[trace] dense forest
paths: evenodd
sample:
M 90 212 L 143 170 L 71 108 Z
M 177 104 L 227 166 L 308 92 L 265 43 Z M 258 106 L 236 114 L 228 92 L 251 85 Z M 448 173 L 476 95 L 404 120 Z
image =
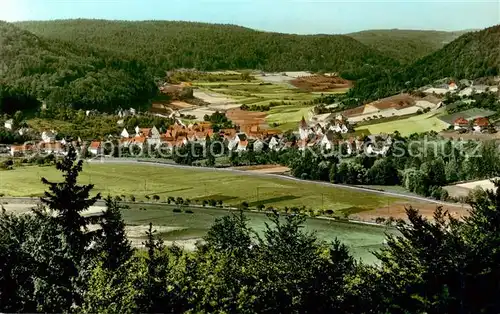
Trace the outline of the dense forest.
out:
M 112 111 L 119 107 L 133 106 L 137 107 L 148 102 L 156 93 L 156 85 L 146 69 L 140 62 L 93 48 L 78 46 L 62 41 L 41 38 L 17 27 L 10 23 L 0 22 L 0 111 L 11 113 L 21 109 L 30 109 L 37 108 L 40 103 L 45 102 L 48 106 L 55 105 L 60 106 L 69 105 L 77 109 L 97 109 L 101 111 Z
M 362 99 L 375 99 L 385 97 L 400 92 L 429 84 L 436 80 L 447 77 L 455 79 L 465 78 L 470 79 L 486 76 L 498 75 L 500 71 L 500 24 L 480 31 L 465 34 L 436 52 L 400 69 L 388 68 L 382 71 L 368 72 L 366 77 L 357 81 L 355 87 L 348 95 Z
M 409 30 L 392 29 L 388 30 L 369 30 L 348 34 L 347 35 L 370 47 L 375 49 L 403 63 L 409 63 L 428 55 L 440 49 L 446 44 L 454 40 L 468 31 L 449 32 L 441 31 Z
M 468 217 L 458 220 L 451 218 L 446 211 L 438 208 L 432 221 L 423 217 L 413 208 L 407 208 L 408 221 L 398 221 L 397 231 L 388 232 L 385 246 L 374 253 L 378 260 L 373 266 L 354 259 L 346 246 L 336 239 L 326 242 L 304 229 L 306 218 L 298 213 L 280 214 L 274 211 L 268 212 L 269 221 L 259 233 L 251 228 L 243 212 L 218 218 L 194 251 L 186 251 L 176 246 L 167 247 L 150 222 L 141 248 L 133 248 L 126 236 L 125 223 L 122 216 L 128 210 L 116 199 L 106 198 L 106 210 L 99 214 L 83 215 L 100 198 L 100 194 L 91 197 L 93 185 L 77 185 L 84 161 L 76 162 L 76 153 L 72 148 L 65 158 L 57 162 L 56 167 L 63 173 L 62 182 L 53 182 L 42 179 L 47 188 L 39 206 L 31 214 L 19 215 L 0 211 L 0 311 L 7 313 L 21 312 L 26 313 L 498 313 L 500 309 L 498 277 L 500 270 L 500 237 L 498 231 L 500 219 L 500 191 L 478 194 Z M 181 210 L 177 208 L 179 215 L 189 215 Z
M 200 70 L 237 69 L 260 69 L 270 71 L 301 70 L 320 71 L 350 71 L 367 66 L 383 67 L 394 66 L 397 62 L 347 36 L 337 35 L 297 35 L 263 32 L 237 26 L 186 22 L 158 21 L 131 22 L 125 21 L 88 20 L 60 20 L 56 21 L 24 22 L 15 24 L 35 34 L 49 38 L 65 40 L 77 45 L 87 45 L 122 53 L 148 64 L 159 75 L 163 75 L 165 70 L 180 68 L 196 68 Z

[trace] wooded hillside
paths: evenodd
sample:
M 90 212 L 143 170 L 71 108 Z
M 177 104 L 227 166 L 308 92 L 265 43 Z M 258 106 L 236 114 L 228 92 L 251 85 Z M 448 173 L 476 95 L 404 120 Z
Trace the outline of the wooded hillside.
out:
M 358 81 L 355 88 L 350 91 L 351 96 L 363 99 L 374 99 L 383 97 L 413 88 L 429 84 L 438 79 L 448 77 L 456 79 L 466 78 L 471 79 L 486 76 L 498 75 L 500 71 L 500 24 L 480 31 L 464 34 L 452 42 L 436 52 L 400 69 L 389 69 L 382 71 L 373 71 L 366 77 Z
M 270 71 L 299 70 L 322 71 L 335 71 L 339 72 L 355 70 L 367 65 L 388 67 L 397 64 L 397 62 L 347 36 L 337 35 L 292 35 L 257 31 L 237 26 L 188 22 L 150 21 L 139 22 L 94 20 L 58 20 L 58 21 L 24 22 L 15 25 L 39 35 L 55 39 L 62 39 L 80 45 L 88 45 L 126 54 L 153 67 L 158 75 L 163 74 L 165 70 L 179 68 L 196 68 L 200 70 L 237 69 L 260 69 Z
M 467 32 L 467 31 L 448 32 L 442 31 L 409 30 L 393 29 L 388 29 L 386 30 L 368 30 L 349 34 L 347 35 L 366 45 L 383 53 L 390 57 L 405 63 L 411 62 L 428 55 L 440 49 L 444 46 Z
M 29 109 L 43 101 L 50 105 L 71 105 L 75 108 L 90 109 L 97 109 L 103 111 L 110 111 L 120 106 L 139 106 L 144 103 L 156 93 L 156 87 L 152 78 L 148 75 L 145 67 L 139 62 L 81 45 L 77 46 L 66 42 L 42 38 L 8 23 L 0 22 L 0 110 L 7 112 L 23 109 Z

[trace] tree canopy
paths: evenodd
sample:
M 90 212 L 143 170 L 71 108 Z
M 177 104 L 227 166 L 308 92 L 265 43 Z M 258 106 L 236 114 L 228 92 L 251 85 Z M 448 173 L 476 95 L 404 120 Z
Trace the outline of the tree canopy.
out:
M 6 22 L 0 22 L 0 110 L 11 113 L 17 110 L 36 109 L 43 101 L 49 106 L 71 106 L 77 109 L 97 109 L 101 111 L 112 111 L 119 107 L 138 107 L 147 103 L 156 93 L 157 89 L 153 79 L 141 63 L 117 54 L 107 52 L 83 45 L 78 45 L 58 40 L 42 38 Z
M 165 70 L 181 68 L 195 68 L 201 70 L 240 69 L 259 69 L 269 71 L 305 70 L 316 71 L 341 71 L 352 70 L 366 65 L 373 66 L 388 66 L 398 64 L 395 61 L 347 36 L 339 35 L 294 35 L 257 31 L 242 27 L 231 25 L 168 21 L 144 21 L 140 22 L 124 21 L 90 20 L 75 20 L 41 21 L 16 23 L 16 25 L 41 36 L 54 39 L 62 39 L 71 43 L 105 49 L 126 54 L 149 65 L 158 74 L 163 75 Z

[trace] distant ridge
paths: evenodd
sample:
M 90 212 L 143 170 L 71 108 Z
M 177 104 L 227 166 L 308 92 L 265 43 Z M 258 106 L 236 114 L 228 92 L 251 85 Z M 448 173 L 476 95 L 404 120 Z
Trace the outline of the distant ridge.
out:
M 369 30 L 347 34 L 349 36 L 368 46 L 404 63 L 409 63 L 432 53 L 442 48 L 445 44 L 449 43 L 464 34 L 474 30 L 469 30 L 449 32 L 442 31 L 428 30 L 383 29 L 377 30 Z
M 350 91 L 351 96 L 363 99 L 374 99 L 383 97 L 413 88 L 422 86 L 431 83 L 436 80 L 447 77 L 457 79 L 465 78 L 473 79 L 485 76 L 494 76 L 500 74 L 500 24 L 480 31 L 466 33 L 445 46 L 441 49 L 403 68 L 384 71 L 372 72 L 364 78 L 358 81 L 355 88 Z
M 158 70 L 157 74 L 168 69 L 181 68 L 196 68 L 202 70 L 237 69 L 258 69 L 270 71 L 300 70 L 341 72 L 357 70 L 362 67 L 387 67 L 396 66 L 398 62 L 374 49 L 368 47 L 349 36 L 339 35 L 292 35 L 257 31 L 239 26 L 190 22 L 160 21 L 116 21 L 79 19 L 73 20 L 38 21 L 16 23 L 16 25 L 37 35 L 53 39 L 62 40 L 78 45 L 86 45 L 123 54 L 145 63 Z

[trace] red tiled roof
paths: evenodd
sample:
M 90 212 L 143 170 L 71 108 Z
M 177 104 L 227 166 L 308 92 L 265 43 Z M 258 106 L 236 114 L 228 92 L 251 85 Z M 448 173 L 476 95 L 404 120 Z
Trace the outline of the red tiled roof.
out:
M 247 147 L 248 143 L 248 141 L 246 140 L 242 141 L 240 141 L 239 144 L 240 147 Z
M 34 146 L 30 145 L 11 145 L 11 150 L 16 151 L 29 150 L 33 150 L 34 148 Z
M 465 118 L 461 117 L 457 118 L 454 122 L 454 124 L 463 125 L 468 125 L 469 123 Z
M 90 148 L 96 149 L 100 147 L 101 146 L 101 142 L 97 141 L 92 141 L 94 142 L 91 142 Z
M 485 127 L 489 125 L 489 120 L 487 118 L 483 117 L 479 117 L 474 120 L 474 123 L 476 126 Z
M 132 139 L 132 143 L 136 143 L 141 144 L 145 142 L 146 140 L 146 138 L 142 136 L 138 136 L 140 137 L 136 137 Z

